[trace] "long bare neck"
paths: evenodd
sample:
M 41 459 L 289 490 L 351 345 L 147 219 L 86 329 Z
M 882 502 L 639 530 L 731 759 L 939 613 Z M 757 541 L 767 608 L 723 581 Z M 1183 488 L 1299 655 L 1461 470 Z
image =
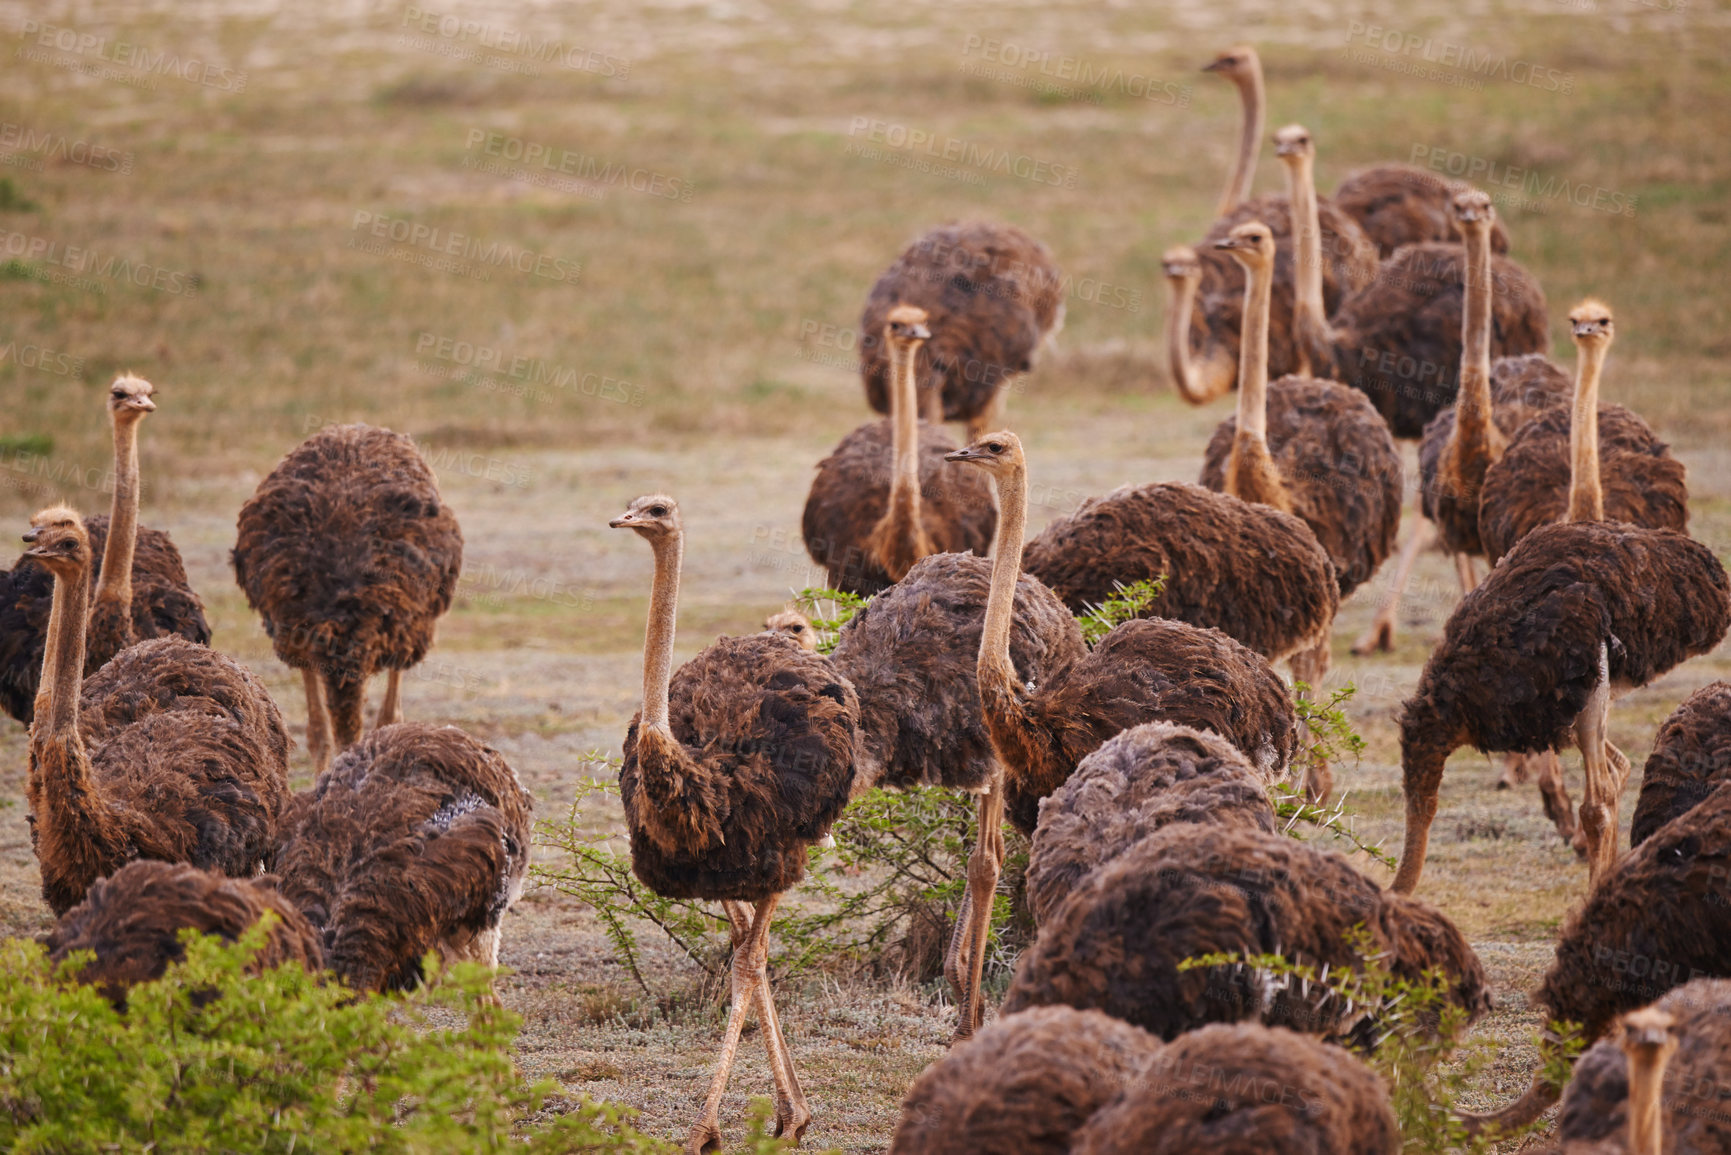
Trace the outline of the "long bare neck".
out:
M 46 720 L 38 713 L 34 738 L 76 738 L 79 714 L 79 701 L 85 657 L 89 570 L 87 565 L 72 574 L 55 573 L 53 602 L 46 645 L 43 676 L 48 699 Z
M 1240 436 L 1250 436 L 1266 445 L 1267 429 L 1268 348 L 1273 270 L 1270 263 L 1259 262 L 1247 270 L 1242 320 L 1238 378 L 1237 427 Z
M 1315 188 L 1313 157 L 1301 153 L 1286 167 L 1293 226 L 1296 230 L 1295 249 L 1294 321 L 1301 373 L 1313 375 L 1324 360 L 1319 348 L 1330 340 L 1324 297 L 1323 259 L 1319 205 Z
M 1016 587 L 1020 573 L 1024 546 L 1027 498 L 1027 480 L 1024 466 L 1012 466 L 998 480 L 1000 514 L 993 556 L 991 580 L 983 624 L 977 670 L 982 689 L 989 685 L 1001 691 L 1012 691 L 1018 679 L 1010 654 L 1010 642 Z
M 1629 1055 L 1630 1091 L 1628 1105 L 1630 1155 L 1661 1155 L 1663 1138 L 1662 1086 L 1667 1057 L 1665 1051 L 1657 1047 L 1643 1047 Z
M 139 475 L 137 439 L 139 419 L 117 419 L 113 423 L 114 453 L 114 490 L 102 565 L 102 575 L 96 594 L 98 599 L 129 605 L 132 597 L 132 568 L 136 543 L 139 494 Z
M 1456 412 L 1456 442 L 1464 450 L 1500 450 L 1500 440 L 1493 419 L 1490 379 L 1490 361 L 1492 297 L 1490 235 L 1488 222 L 1474 222 L 1466 230 L 1464 253 L 1465 259 L 1462 337 L 1462 357 Z
M 1248 81 L 1239 85 L 1242 108 L 1241 131 L 1239 150 L 1217 211 L 1220 216 L 1227 214 L 1248 197 L 1253 181 L 1258 153 L 1264 128 L 1264 91 L 1261 70 L 1257 66 Z
M 1205 404 L 1224 394 L 1231 383 L 1231 365 L 1213 349 L 1201 368 L 1192 359 L 1189 337 L 1198 282 L 1196 277 L 1171 277 L 1172 295 L 1166 317 L 1165 336 L 1168 366 L 1175 388 L 1192 405 Z
M 1601 482 L 1598 425 L 1598 405 L 1599 383 L 1606 351 L 1603 342 L 1589 341 L 1579 345 L 1576 389 L 1571 424 L 1571 478 L 1567 521 L 1601 521 L 1605 518 Z
M 914 370 L 917 348 L 891 341 L 889 347 L 891 367 L 895 377 L 891 397 L 891 415 L 893 446 L 893 470 L 886 514 L 889 529 L 905 542 L 917 534 L 920 518 L 918 401 Z
M 683 532 L 679 531 L 670 535 L 651 538 L 655 567 L 645 645 L 643 685 L 643 707 L 641 728 L 671 736 L 669 717 L 669 693 L 683 547 Z

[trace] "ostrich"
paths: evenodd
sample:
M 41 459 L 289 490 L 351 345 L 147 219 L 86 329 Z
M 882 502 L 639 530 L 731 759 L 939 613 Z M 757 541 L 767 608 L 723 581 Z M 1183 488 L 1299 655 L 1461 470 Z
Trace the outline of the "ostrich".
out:
M 1344 1004 L 1326 985 L 1280 981 L 1245 964 L 1180 971 L 1182 960 L 1207 954 L 1253 955 L 1278 954 L 1314 968 L 1358 968 L 1363 962 L 1351 935 L 1360 925 L 1394 974 L 1416 981 L 1434 967 L 1448 976 L 1451 1000 L 1475 1018 L 1491 1007 L 1487 976 L 1474 951 L 1446 916 L 1426 903 L 1381 888 L 1352 868 L 1345 858 L 1286 836 L 1246 827 L 1176 824 L 1152 833 L 1086 877 L 1044 921 L 1034 944 L 1024 952 L 1002 1006 L 1005 1016 L 1036 1006 L 1062 1005 L 1103 1011 L 1169 1040 L 1211 1022 L 1254 1020 L 1366 1045 L 1377 1036 L 1372 1012 Z
M 1264 126 L 1265 90 L 1259 55 L 1253 46 L 1241 43 L 1219 54 L 1201 71 L 1217 74 L 1232 83 L 1239 93 L 1242 112 L 1239 148 L 1215 214 L 1221 217 L 1228 215 L 1250 196 Z
M 957 447 L 938 424 L 919 425 L 915 364 L 921 346 L 930 339 L 926 311 L 908 305 L 889 309 L 882 332 L 892 381 L 889 419 L 857 426 L 818 466 L 802 516 L 802 534 L 813 562 L 826 569 L 828 587 L 870 596 L 902 578 L 916 561 L 931 553 L 971 551 L 983 555 L 989 550 L 997 515 L 989 489 L 977 476 L 958 477 L 944 469 L 943 455 Z
M 143 642 L 122 651 L 86 682 L 83 678 L 91 554 L 89 538 L 76 512 L 56 506 L 37 513 L 26 536 L 30 557 L 54 574 L 55 587 L 41 692 L 31 733 L 27 792 L 44 899 L 57 916 L 82 900 L 91 883 L 137 858 L 182 862 L 236 876 L 252 875 L 265 859 L 288 793 L 286 778 L 287 737 L 279 711 L 255 675 L 220 654 L 175 635 Z
M 1588 1045 L 1609 1033 L 1620 1016 L 1671 992 L 1681 997 L 1693 987 L 1692 978 L 1731 979 L 1731 923 L 1725 918 L 1726 880 L 1731 877 L 1731 784 L 1721 784 L 1701 803 L 1667 822 L 1621 859 L 1594 887 L 1586 902 L 1570 915 L 1560 936 L 1554 961 L 1531 1000 L 1549 1021 L 1578 1023 Z M 1521 1126 L 1535 1119 L 1557 1101 L 1562 1089 L 1540 1075 L 1519 1099 L 1499 1111 L 1465 1117 L 1472 1128 Z
M 446 959 L 469 959 L 497 968 L 502 916 L 521 894 L 527 870 L 532 826 L 532 799 L 502 756 L 455 727 L 398 722 L 373 731 L 343 753 L 310 789 L 295 796 L 287 810 L 272 865 L 282 895 L 302 911 L 322 936 L 325 964 L 355 990 L 405 989 L 420 981 L 423 955 L 435 947 Z
M 784 637 L 765 634 L 718 640 L 670 676 L 683 542 L 678 506 L 664 494 L 636 498 L 610 526 L 631 529 L 650 542 L 656 564 L 645 646 L 643 708 L 626 735 L 620 783 L 635 873 L 649 888 L 668 897 L 720 900 L 733 925 L 735 940 L 730 1011 L 722 1048 L 700 1118 L 689 1135 L 693 1153 L 720 1147 L 719 1109 L 748 1010 L 756 1002 L 776 1088 L 776 1133 L 798 1141 L 812 1119 L 778 1023 L 767 973 L 767 932 L 780 897 L 802 877 L 808 848 L 822 839 L 848 802 L 861 711 L 857 693 L 831 662 Z
M 366 679 L 381 668 L 389 672 L 376 726 L 400 721 L 400 673 L 422 660 L 432 643 L 437 619 L 450 608 L 462 562 L 462 536 L 453 512 L 441 501 L 434 475 L 407 436 L 362 424 L 324 427 L 284 457 L 241 509 L 232 564 L 250 607 L 260 613 L 278 659 L 301 672 L 308 705 L 308 749 L 318 773 L 329 768 L 332 757 L 361 736 Z
M 1246 1024 L 1208 1026 L 1161 1047 L 1135 1082 L 1082 1125 L 1068 1150 L 1075 1155 L 1188 1155 L 1197 1151 L 1224 1155 L 1392 1155 L 1401 1150 L 1401 1136 L 1386 1089 L 1376 1074 L 1345 1050 L 1289 1031 Z
M 139 483 L 138 432 L 144 417 L 156 409 L 153 384 L 129 374 L 117 377 L 110 387 L 108 404 L 114 443 L 114 487 L 109 517 L 93 517 L 85 523 L 95 561 L 92 577 L 95 588 L 87 639 L 85 674 L 90 675 L 132 642 L 175 634 L 201 645 L 209 645 L 211 634 L 200 598 L 191 588 L 179 552 L 165 532 L 138 525 Z M 0 573 L 0 707 L 26 725 L 31 721 L 38 691 L 53 592 L 53 575 L 27 558 L 7 573 Z
M 78 974 L 82 981 L 99 985 L 115 1007 L 123 1009 L 129 987 L 161 977 L 170 963 L 185 957 L 178 932 L 189 928 L 233 942 L 268 911 L 276 917 L 252 966 L 260 970 L 295 960 L 311 971 L 321 967 L 320 939 L 302 914 L 270 885 L 271 879 L 237 879 L 182 863 L 136 860 L 92 884 L 80 903 L 63 913 L 45 941 L 50 959 L 58 964 L 75 951 L 91 951 L 95 956 Z
M 976 221 L 940 225 L 912 243 L 878 279 L 869 293 L 861 318 L 861 372 L 868 402 L 876 413 L 891 412 L 892 370 L 880 339 L 893 309 L 910 305 L 926 311 L 934 336 L 924 347 L 926 362 L 919 381 L 920 411 L 934 427 L 946 420 L 966 421 L 970 438 L 991 426 L 1003 407 L 1003 392 L 1010 378 L 1031 369 L 1039 348 L 1062 328 L 1064 311 L 1061 273 L 1046 246 L 1014 226 Z
M 1151 722 L 1125 729 L 1081 760 L 1068 780 L 1041 803 L 1026 876 L 1028 903 L 1037 924 L 1044 924 L 1089 873 L 1122 854 L 1142 838 L 1168 825 L 1184 823 L 1275 832 L 1275 815 L 1267 793 L 1268 776 L 1250 763 L 1239 750 L 1219 735 L 1165 722 Z
M 1630 847 L 1638 846 L 1665 824 L 1701 803 L 1720 783 L 1731 780 L 1731 682 L 1716 681 L 1692 693 L 1661 725 L 1643 769 L 1639 796 L 1631 824 Z
M 1718 645 L 1731 621 L 1726 575 L 1713 553 L 1679 532 L 1606 521 L 1590 407 L 1576 427 L 1565 523 L 1545 525 L 1527 534 L 1457 608 L 1402 714 L 1402 758 L 1408 825 L 1396 888 L 1410 891 L 1418 882 L 1444 764 L 1451 750 L 1469 742 L 1480 750 L 1548 756 L 1571 730 L 1585 762 L 1586 781 L 1578 834 L 1596 881 L 1616 858 L 1617 799 L 1630 767 L 1605 733 L 1611 699 Z M 1586 382 L 1610 337 L 1609 312 L 1591 301 L 1571 313 Z M 1555 766 L 1545 773 L 1555 786 L 1546 796 L 1560 829 L 1564 828 L 1567 801 Z
M 790 606 L 771 615 L 764 621 L 765 633 L 784 634 L 792 639 L 804 650 L 815 652 L 818 648 L 818 636 L 809 619 L 801 612 Z
M 842 628 L 831 659 L 859 693 L 860 721 L 855 776 L 856 792 L 871 786 L 906 789 L 935 784 L 978 795 L 979 834 L 969 858 L 967 884 L 944 965 L 958 1006 L 956 1039 L 968 1038 L 983 1020 L 984 1008 L 980 985 L 993 902 L 1003 857 L 1003 779 L 982 712 L 975 670 L 992 581 L 992 562 L 970 554 L 944 553 L 921 559 L 901 581 L 875 597 Z M 1020 679 L 1039 685 L 1085 656 L 1086 648 L 1076 622 L 1062 602 L 1037 579 L 1023 575 L 1016 584 L 1009 654 Z
M 1046 1006 L 999 1019 L 925 1069 L 906 1094 L 889 1155 L 1068 1155 L 1075 1132 L 1094 1114 L 1135 1082 L 1162 1047 L 1158 1040 L 1144 1031 L 1100 1012 Z

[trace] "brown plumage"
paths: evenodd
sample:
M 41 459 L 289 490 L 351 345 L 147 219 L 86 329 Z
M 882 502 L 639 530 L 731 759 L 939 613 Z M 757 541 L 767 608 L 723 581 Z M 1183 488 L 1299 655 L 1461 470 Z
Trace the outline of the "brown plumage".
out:
M 287 737 L 280 713 L 256 676 L 219 653 L 176 636 L 144 642 L 124 650 L 87 681 L 83 679 L 85 614 L 91 560 L 89 541 L 75 512 L 56 507 L 39 513 L 32 521 L 29 555 L 55 574 L 55 604 L 36 722 L 32 727 L 27 792 L 45 902 L 58 915 L 80 902 L 91 883 L 136 858 L 186 863 L 240 877 L 254 874 L 267 855 L 286 796 Z
M 497 967 L 501 918 L 523 889 L 530 851 L 532 800 L 502 756 L 455 727 L 400 722 L 374 731 L 343 753 L 309 790 L 295 796 L 285 816 L 272 867 L 282 895 L 303 912 L 322 937 L 326 966 L 357 990 L 403 989 L 420 981 L 423 955 L 435 948 L 449 959 L 468 958 Z
M 1082 880 L 1044 923 L 1035 943 L 1022 956 L 1003 1005 L 1005 1015 L 1035 1006 L 1060 1004 L 1102 1010 L 1168 1040 L 1208 1023 L 1250 1020 L 1365 1043 L 1378 1033 L 1363 1010 L 1344 1005 L 1326 987 L 1270 976 L 1243 964 L 1179 972 L 1180 961 L 1205 954 L 1276 954 L 1318 968 L 1356 968 L 1362 963 L 1348 936 L 1361 923 L 1392 973 L 1415 981 L 1434 966 L 1449 976 L 1451 997 L 1474 1018 L 1491 1007 L 1487 977 L 1472 948 L 1445 915 L 1424 903 L 1381 888 L 1352 868 L 1345 858 L 1282 835 L 1244 828 L 1180 824 L 1158 830 Z
M 461 569 L 463 539 L 453 512 L 441 501 L 435 477 L 407 436 L 357 423 L 323 428 L 286 455 L 241 508 L 232 563 L 250 607 L 259 612 L 278 659 L 302 672 L 308 695 L 308 745 L 318 770 L 328 768 L 330 758 L 360 737 L 366 679 L 379 670 L 390 671 L 390 682 L 377 724 L 398 721 L 397 690 L 401 672 L 422 660 L 433 641 L 437 619 L 449 609 Z
M 1731 780 L 1731 682 L 1717 681 L 1697 690 L 1684 700 L 1660 727 L 1643 770 L 1639 795 L 1629 831 L 1631 846 L 1638 846 L 1661 827 L 1699 804 L 1723 782 Z
M 810 557 L 826 570 L 828 587 L 869 596 L 902 579 L 913 564 L 930 553 L 971 552 L 984 556 L 989 550 L 997 516 L 989 488 L 978 476 L 946 469 L 942 458 L 957 446 L 938 424 L 920 424 L 914 366 L 922 346 L 930 337 L 924 310 L 902 305 L 888 311 L 883 332 L 893 378 L 889 419 L 857 426 L 818 466 L 802 516 L 802 534 Z
M 1029 371 L 1042 342 L 1062 327 L 1063 277 L 1046 246 L 1012 225 L 974 221 L 939 225 L 912 243 L 874 283 L 861 316 L 861 372 L 868 403 L 877 412 L 888 414 L 892 384 L 889 362 L 882 336 L 890 310 L 908 304 L 926 311 L 933 337 L 924 347 L 919 365 L 920 412 L 932 421 L 966 420 L 971 432 L 992 412 L 1009 377 Z
M 162 976 L 169 964 L 185 957 L 179 934 L 186 928 L 234 942 L 269 910 L 276 918 L 252 964 L 258 970 L 294 961 L 311 971 L 320 968 L 322 955 L 319 938 L 305 918 L 273 888 L 271 878 L 236 879 L 181 863 L 137 860 L 92 885 L 80 903 L 63 913 L 45 941 L 51 960 L 58 963 L 77 951 L 90 951 L 96 956 L 79 971 L 81 981 L 101 985 L 108 1000 L 123 1009 L 130 987 Z
M 1378 1076 L 1350 1053 L 1289 1031 L 1239 1024 L 1208 1026 L 1161 1047 L 1130 1088 L 1099 1111 L 1078 1132 L 1069 1150 L 1077 1155 L 1392 1155 L 1401 1150 L 1401 1136 L 1387 1092 Z
M 1408 831 L 1396 887 L 1408 892 L 1417 884 L 1445 761 L 1462 744 L 1487 752 L 1539 753 L 1559 747 L 1572 735 L 1588 760 L 1589 790 L 1580 814 L 1597 876 L 1615 855 L 1615 797 L 1628 764 L 1602 732 L 1610 698 L 1622 690 L 1647 684 L 1677 665 L 1718 645 L 1731 621 L 1731 586 L 1712 551 L 1680 534 L 1597 521 L 1542 526 L 1527 536 L 1455 610 L 1401 714 L 1401 740 Z M 1609 776 L 1595 787 L 1595 773 Z
M 1338 581 L 1327 553 L 1302 521 L 1290 514 L 1181 482 L 1124 487 L 1086 501 L 1072 514 L 1054 520 L 1026 546 L 1024 569 L 1047 585 L 1076 613 L 1111 598 L 1120 584 L 1165 576 L 1165 588 L 1147 614 L 1217 629 L 1274 662 L 1311 648 L 1328 635 L 1339 603 Z
M 780 895 L 802 878 L 808 849 L 823 838 L 850 798 L 861 703 L 853 687 L 834 663 L 776 632 L 720 639 L 671 673 L 683 539 L 679 510 L 672 497 L 650 494 L 636 499 L 610 526 L 631 529 L 650 542 L 656 570 L 645 642 L 644 705 L 626 735 L 620 784 L 635 873 L 647 886 L 668 897 L 721 900 L 733 926 L 735 943 L 729 1019 L 721 1054 L 702 1113 L 690 1135 L 693 1151 L 720 1145 L 719 1109 L 748 1008 L 759 1006 L 777 1094 L 775 1131 L 798 1140 L 811 1118 L 780 1032 L 767 975 L 767 933 Z
M 1144 837 L 1169 825 L 1185 823 L 1275 832 L 1274 812 L 1266 790 L 1272 776 L 1252 765 L 1237 748 L 1218 735 L 1167 722 L 1149 722 L 1126 729 L 1083 758 L 1063 785 L 1040 803 L 1026 878 L 1028 902 L 1036 922 L 1043 925 L 1088 874 L 1118 857 Z
M 1332 198 L 1334 205 L 1355 220 L 1375 245 L 1384 261 L 1403 245 L 1432 242 L 1461 243 L 1461 234 L 1450 207 L 1455 196 L 1471 186 L 1413 166 L 1398 164 L 1382 164 L 1351 173 L 1337 188 Z M 1507 254 L 1510 240 L 1500 220 L 1491 227 L 1490 244 L 1493 253 Z
M 1095 1113 L 1131 1085 L 1160 1049 L 1160 1042 L 1145 1031 L 1095 1011 L 1079 1011 L 1066 1007 L 1044 1007 L 1001 1018 L 923 1070 L 903 1101 L 900 1120 L 889 1148 L 891 1155 L 1067 1155 L 1075 1133 Z

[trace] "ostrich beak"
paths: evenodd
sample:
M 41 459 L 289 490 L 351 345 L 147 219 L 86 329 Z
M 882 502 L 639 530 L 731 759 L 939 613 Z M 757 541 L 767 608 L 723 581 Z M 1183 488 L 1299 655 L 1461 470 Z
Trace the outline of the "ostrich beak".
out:
M 1214 243 L 1214 248 L 1218 250 L 1232 250 L 1241 247 L 1238 241 L 1234 238 L 1229 237 L 1218 240 Z
M 127 404 L 131 407 L 145 413 L 154 412 L 157 407 L 152 399 L 145 397 L 130 398 Z
M 968 462 L 985 459 L 986 455 L 976 452 L 970 447 L 965 447 L 945 454 L 945 461 L 950 462 Z
M 635 519 L 634 515 L 628 512 L 610 520 L 608 524 L 612 528 L 626 528 L 635 524 Z

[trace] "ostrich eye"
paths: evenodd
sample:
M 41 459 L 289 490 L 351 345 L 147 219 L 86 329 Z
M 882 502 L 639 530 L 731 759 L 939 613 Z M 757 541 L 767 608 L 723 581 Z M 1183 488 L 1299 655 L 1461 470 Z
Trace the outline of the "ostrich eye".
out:
M 665 516 L 668 512 L 665 506 L 657 505 L 651 508 L 650 512 L 652 516 L 659 517 Z
M 987 450 L 992 453 L 999 453 L 1003 451 L 1003 446 L 998 443 L 995 442 L 987 444 Z

